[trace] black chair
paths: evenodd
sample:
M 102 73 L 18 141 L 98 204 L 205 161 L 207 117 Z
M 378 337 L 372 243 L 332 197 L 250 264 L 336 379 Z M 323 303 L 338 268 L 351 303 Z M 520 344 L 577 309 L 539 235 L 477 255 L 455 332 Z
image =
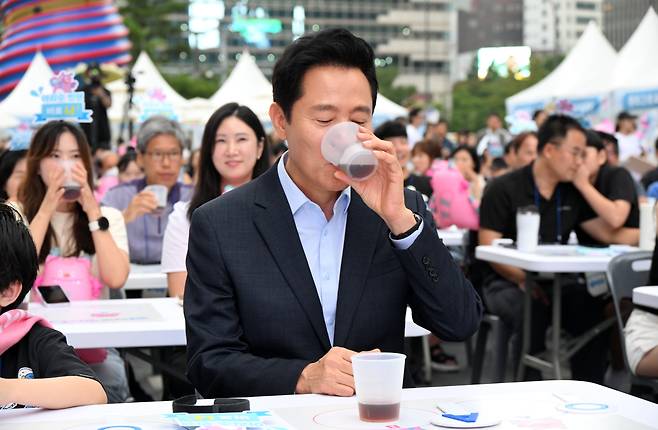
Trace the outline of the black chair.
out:
M 631 379 L 631 385 L 643 386 L 651 388 L 654 392 L 658 392 L 658 379 L 644 377 L 636 375 L 631 371 L 626 353 L 624 328 L 628 312 L 624 312 L 622 308 L 622 301 L 632 301 L 632 293 L 634 288 L 647 284 L 649 272 L 651 264 L 652 252 L 646 251 L 622 254 L 613 258 L 608 265 L 607 276 L 609 288 L 612 295 L 619 332 L 623 358 Z
M 493 382 L 504 382 L 505 378 L 507 363 L 507 356 L 509 340 L 511 335 L 510 331 L 499 317 L 485 312 L 477 334 L 476 347 L 472 363 L 471 384 L 479 384 L 481 379 L 482 370 L 488 335 L 491 330 L 494 343 L 494 360 L 493 364 L 494 372 Z

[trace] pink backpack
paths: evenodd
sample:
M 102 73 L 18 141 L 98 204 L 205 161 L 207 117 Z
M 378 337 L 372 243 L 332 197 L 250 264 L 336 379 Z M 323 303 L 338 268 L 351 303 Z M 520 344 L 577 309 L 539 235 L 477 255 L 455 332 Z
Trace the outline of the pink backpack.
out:
M 61 257 L 52 255 L 47 257 L 42 274 L 34 282 L 33 289 L 41 285 L 58 285 L 63 289 L 67 296 L 72 301 L 81 301 L 96 300 L 100 298 L 102 290 L 102 285 L 100 281 L 91 274 L 91 263 L 89 259 L 80 257 Z M 103 362 L 107 356 L 107 349 L 76 349 L 76 354 L 85 362 L 91 364 Z M 41 299 L 39 294 L 35 293 L 31 295 L 33 301 L 39 303 Z
M 471 201 L 469 193 L 469 183 L 456 168 L 452 167 L 447 161 L 443 160 L 433 162 L 431 170 L 428 174 L 432 178 L 431 183 L 433 190 L 433 197 L 430 207 L 434 214 L 435 221 L 440 228 L 446 228 L 452 225 L 462 228 L 473 230 L 479 229 L 479 216 L 475 204 Z
M 35 281 L 33 289 L 41 285 L 59 285 L 64 291 L 71 301 L 94 300 L 99 299 L 102 291 L 102 285 L 98 279 L 91 275 L 91 263 L 89 259 L 80 257 L 70 257 L 48 256 L 44 266 L 43 272 Z M 38 298 L 38 294 L 33 295 Z

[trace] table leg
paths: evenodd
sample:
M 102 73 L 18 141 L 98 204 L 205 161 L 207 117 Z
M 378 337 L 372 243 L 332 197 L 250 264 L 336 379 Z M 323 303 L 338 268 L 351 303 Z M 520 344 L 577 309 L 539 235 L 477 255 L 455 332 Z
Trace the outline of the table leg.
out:
M 557 380 L 562 379 L 562 375 L 560 363 L 560 357 L 561 349 L 560 345 L 561 337 L 561 288 L 561 274 L 555 274 L 553 285 L 552 312 L 552 341 L 551 360 L 555 377 Z
M 525 360 L 530 348 L 531 327 L 532 311 L 532 276 L 530 272 L 526 272 L 525 286 L 524 303 L 523 309 L 524 309 L 521 352 L 516 377 L 516 381 L 522 381 L 524 376 L 524 372 L 526 365 Z

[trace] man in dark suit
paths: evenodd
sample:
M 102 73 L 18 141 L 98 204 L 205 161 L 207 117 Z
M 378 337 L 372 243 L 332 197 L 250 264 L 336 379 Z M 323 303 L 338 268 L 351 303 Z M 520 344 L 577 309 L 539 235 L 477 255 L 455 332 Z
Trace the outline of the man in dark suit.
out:
M 269 113 L 277 136 L 288 141 L 289 149 L 274 167 L 257 179 L 197 209 L 192 218 L 187 262 L 188 272 L 184 306 L 187 328 L 189 379 L 204 396 L 250 396 L 301 393 L 319 393 L 347 396 L 354 394 L 351 355 L 370 350 L 402 352 L 406 306 L 411 307 L 415 321 L 446 340 L 462 340 L 470 336 L 479 326 L 482 309 L 481 301 L 438 237 L 435 225 L 420 194 L 403 188 L 403 175 L 392 144 L 376 138 L 370 130 L 377 90 L 372 47 L 347 31 L 337 29 L 319 32 L 293 41 L 276 64 L 273 75 L 273 100 Z M 365 147 L 373 150 L 380 164 L 373 176 L 361 182 L 353 181 L 322 157 L 319 144 L 329 126 L 349 120 L 361 125 L 358 136 Z M 404 385 L 411 384 L 407 373 Z

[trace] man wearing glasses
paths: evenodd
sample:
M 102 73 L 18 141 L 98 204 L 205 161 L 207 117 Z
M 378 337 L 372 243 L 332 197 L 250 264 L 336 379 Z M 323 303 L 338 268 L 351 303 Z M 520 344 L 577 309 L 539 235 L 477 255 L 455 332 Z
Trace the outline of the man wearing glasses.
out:
M 103 199 L 102 204 L 122 210 L 128 233 L 131 262 L 139 264 L 160 264 L 163 238 L 169 216 L 176 202 L 190 200 L 192 187 L 178 182 L 179 172 L 183 162 L 182 156 L 184 137 L 183 131 L 177 122 L 161 116 L 153 116 L 143 123 L 137 134 L 137 162 L 144 171 L 144 178 L 119 185 L 109 190 Z M 158 208 L 157 196 L 148 187 L 153 185 L 163 185 L 168 189 L 166 207 Z
M 539 242 L 546 244 L 567 244 L 571 232 L 578 227 L 602 243 L 623 243 L 625 239 L 625 229 L 614 229 L 599 216 L 589 209 L 588 204 L 573 184 L 583 163 L 586 150 L 586 132 L 575 119 L 564 115 L 552 115 L 542 125 L 538 132 L 538 158 L 529 165 L 493 180 L 485 189 L 480 208 L 480 220 L 479 241 L 480 245 L 491 245 L 495 239 L 506 238 L 516 239 L 516 213 L 518 208 L 533 205 L 537 207 L 540 215 Z M 520 334 L 523 316 L 523 301 L 526 276 L 524 270 L 503 264 L 490 264 L 484 277 L 483 294 L 488 311 L 500 317 L 516 336 L 513 340 L 514 352 L 514 364 L 518 362 L 520 351 Z M 575 275 L 573 282 L 563 293 L 563 327 L 573 335 L 577 336 L 603 319 L 604 300 L 588 295 L 585 283 Z M 572 379 L 603 383 L 607 362 L 607 336 L 598 336 L 571 358 Z M 545 332 L 550 320 L 550 303 L 546 294 L 537 294 L 533 303 L 532 331 L 530 353 L 535 354 L 545 349 Z M 533 369 L 526 370 L 525 380 L 540 379 L 542 375 Z

